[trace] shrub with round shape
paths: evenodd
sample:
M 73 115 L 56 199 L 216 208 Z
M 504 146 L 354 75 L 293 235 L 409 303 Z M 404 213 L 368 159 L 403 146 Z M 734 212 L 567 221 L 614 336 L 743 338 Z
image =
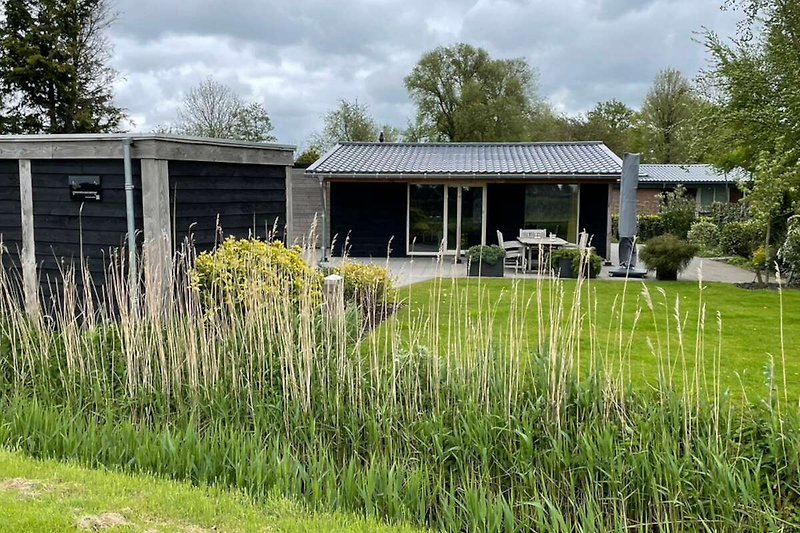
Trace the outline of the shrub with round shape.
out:
M 640 253 L 638 257 L 651 269 L 656 270 L 658 280 L 676 280 L 678 273 L 685 269 L 698 251 L 698 247 L 671 234 L 667 234 L 650 240 Z
M 718 226 L 713 222 L 706 220 L 697 220 L 691 227 L 688 234 L 688 241 L 706 250 L 715 250 L 719 248 L 719 243 L 720 231 Z

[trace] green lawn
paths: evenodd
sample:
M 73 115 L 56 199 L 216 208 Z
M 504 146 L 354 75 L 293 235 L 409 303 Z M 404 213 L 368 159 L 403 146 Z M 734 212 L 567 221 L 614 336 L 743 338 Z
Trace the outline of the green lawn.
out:
M 341 514 L 308 514 L 287 500 L 275 498 L 262 505 L 255 504 L 242 494 L 218 489 L 193 487 L 188 484 L 162 480 L 146 476 L 135 476 L 105 471 L 98 471 L 51 461 L 37 461 L 19 454 L 0 449 L 0 530 L 18 532 L 51 532 L 92 530 L 202 533 L 214 531 L 243 532 L 247 531 L 294 532 L 334 531 L 341 532 L 392 531 L 413 531 L 409 528 L 392 528 Z
M 682 387 L 683 367 L 694 378 L 695 360 L 703 359 L 702 372 L 698 372 L 701 388 L 713 389 L 713 376 L 718 374 L 720 389 L 753 399 L 766 397 L 771 353 L 774 363 L 774 381 L 783 392 L 780 295 L 776 290 L 751 291 L 725 284 L 709 283 L 701 290 L 696 282 L 631 282 L 593 280 L 584 286 L 581 314 L 585 315 L 580 337 L 581 367 L 585 369 L 591 351 L 599 359 L 605 356 L 609 366 L 623 369 L 633 383 L 657 385 L 660 353 L 664 368 L 673 368 L 675 387 Z M 524 353 L 535 351 L 539 341 L 537 280 L 467 279 L 427 281 L 400 290 L 407 304 L 398 314 L 395 323 L 402 338 L 427 328 L 437 330 L 438 340 L 433 342 L 450 343 L 492 315 L 491 334 L 499 347 L 508 338 L 510 329 L 523 329 Z M 783 327 L 787 390 L 791 398 L 800 398 L 800 291 L 790 290 L 783 293 Z M 542 307 L 546 325 L 550 323 L 551 311 L 558 307 L 568 311 L 572 306 L 575 282 L 565 280 L 563 300 L 556 295 L 553 301 L 566 304 L 550 306 L 550 292 L 555 286 L 546 280 L 542 285 Z M 649 311 L 642 293 L 644 285 L 649 290 L 655 311 Z M 432 308 L 438 305 L 438 323 L 428 326 L 421 325 L 432 318 Z M 682 331 L 683 351 L 678 342 L 677 301 Z M 699 322 L 701 297 L 706 309 L 704 325 Z M 623 357 L 620 357 L 620 328 L 622 332 Z M 698 350 L 697 337 L 703 339 L 704 347 Z M 591 294 L 595 301 L 589 306 L 586 296 Z M 719 373 L 713 372 L 717 353 Z M 638 309 L 640 314 L 633 332 Z M 698 325 L 704 332 L 698 336 Z M 510 319 L 516 324 L 509 329 Z M 717 312 L 721 322 L 720 334 Z

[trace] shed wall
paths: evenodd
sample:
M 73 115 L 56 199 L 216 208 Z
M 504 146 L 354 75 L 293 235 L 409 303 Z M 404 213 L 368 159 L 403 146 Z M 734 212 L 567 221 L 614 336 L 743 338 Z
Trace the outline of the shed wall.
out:
M 292 173 L 293 230 L 293 234 L 289 239 L 300 244 L 308 236 L 315 218 L 317 222 L 317 234 L 321 234 L 321 219 L 323 207 L 319 181 L 319 177 L 306 175 L 304 168 L 293 168 Z
M 330 183 L 330 197 L 331 239 L 336 239 L 331 255 L 340 255 L 348 237 L 349 255 L 357 257 L 386 257 L 390 240 L 392 249 L 391 256 L 404 256 L 406 252 L 406 219 L 407 183 Z
M 0 160 L 0 240 L 4 249 L 2 255 L 2 266 L 7 269 L 16 270 L 19 266 L 19 254 L 22 248 L 21 231 L 21 214 L 19 172 L 19 166 L 17 160 Z M 16 271 L 16 277 L 22 274 Z
M 179 247 L 190 235 L 198 251 L 210 250 L 225 236 L 246 237 L 253 235 L 264 237 L 276 227 L 279 239 L 284 237 L 286 206 L 286 167 L 275 165 L 236 164 L 183 161 L 169 161 L 169 174 L 170 206 L 172 210 L 174 244 Z
M 127 231 L 127 222 L 124 183 L 124 166 L 122 160 L 33 160 L 32 165 L 32 177 L 34 224 L 37 264 L 40 270 L 40 281 L 43 287 L 47 287 L 49 282 L 58 284 L 62 278 L 61 268 L 69 265 L 80 266 L 81 250 L 95 284 L 101 284 L 104 280 L 104 275 L 110 252 L 114 248 L 124 247 Z M 82 202 L 71 200 L 67 178 L 72 175 L 101 176 L 102 200 Z M 133 160 L 133 166 L 135 218 L 137 230 L 142 228 L 140 161 Z M 76 282 L 80 285 L 80 277 L 76 275 Z M 141 243 L 141 233 L 136 240 Z

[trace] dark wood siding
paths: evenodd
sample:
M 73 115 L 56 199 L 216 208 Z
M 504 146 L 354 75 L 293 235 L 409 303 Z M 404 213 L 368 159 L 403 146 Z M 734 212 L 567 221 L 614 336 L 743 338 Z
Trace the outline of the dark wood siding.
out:
M 391 240 L 391 256 L 406 256 L 406 221 L 407 183 L 331 183 L 330 188 L 330 201 L 331 237 L 336 236 L 335 248 L 332 253 L 339 256 L 349 233 L 349 254 L 356 257 L 385 257 Z
M 285 185 L 286 167 L 282 166 L 230 164 L 181 161 L 169 161 L 170 204 L 172 212 L 176 245 L 180 246 L 190 234 L 198 251 L 210 250 L 220 239 L 216 229 L 218 221 L 222 236 L 246 237 L 250 235 L 265 236 L 277 222 L 278 237 L 283 238 L 285 227 L 286 197 Z
M 101 284 L 104 280 L 104 273 L 111 251 L 116 248 L 124 247 L 127 233 L 127 221 L 124 182 L 124 166 L 122 160 L 34 160 L 32 164 L 34 223 L 37 262 L 39 266 L 42 286 L 47 287 L 48 281 L 57 283 L 61 278 L 60 267 L 72 264 L 78 267 L 82 250 L 95 284 Z M 68 183 L 69 175 L 101 176 L 102 201 L 71 201 Z M 140 164 L 134 159 L 133 164 L 135 215 L 138 241 L 141 241 L 142 218 Z
M 580 214 L 579 229 L 587 232 L 590 236 L 592 245 L 600 256 L 608 259 L 607 250 L 608 210 L 608 184 L 582 184 L 580 191 Z
M 524 227 L 526 188 L 526 184 L 489 184 L 487 190 L 487 227 L 486 240 L 487 244 L 497 244 L 497 230 L 502 231 L 505 241 L 514 240 L 518 236 L 520 228 Z
M 0 160 L 0 242 L 3 246 L 2 255 L 2 266 L 9 273 L 10 279 L 15 286 L 19 284 L 21 277 L 19 254 L 22 248 L 21 233 L 21 213 L 18 160 Z

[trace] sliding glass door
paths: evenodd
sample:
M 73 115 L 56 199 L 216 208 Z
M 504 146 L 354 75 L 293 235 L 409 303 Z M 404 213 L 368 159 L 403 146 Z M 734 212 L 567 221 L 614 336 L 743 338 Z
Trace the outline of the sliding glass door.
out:
M 470 246 L 485 243 L 485 202 L 486 186 L 409 184 L 408 195 L 408 247 L 409 253 L 422 255 L 439 253 L 440 247 L 450 254 L 460 254 Z

